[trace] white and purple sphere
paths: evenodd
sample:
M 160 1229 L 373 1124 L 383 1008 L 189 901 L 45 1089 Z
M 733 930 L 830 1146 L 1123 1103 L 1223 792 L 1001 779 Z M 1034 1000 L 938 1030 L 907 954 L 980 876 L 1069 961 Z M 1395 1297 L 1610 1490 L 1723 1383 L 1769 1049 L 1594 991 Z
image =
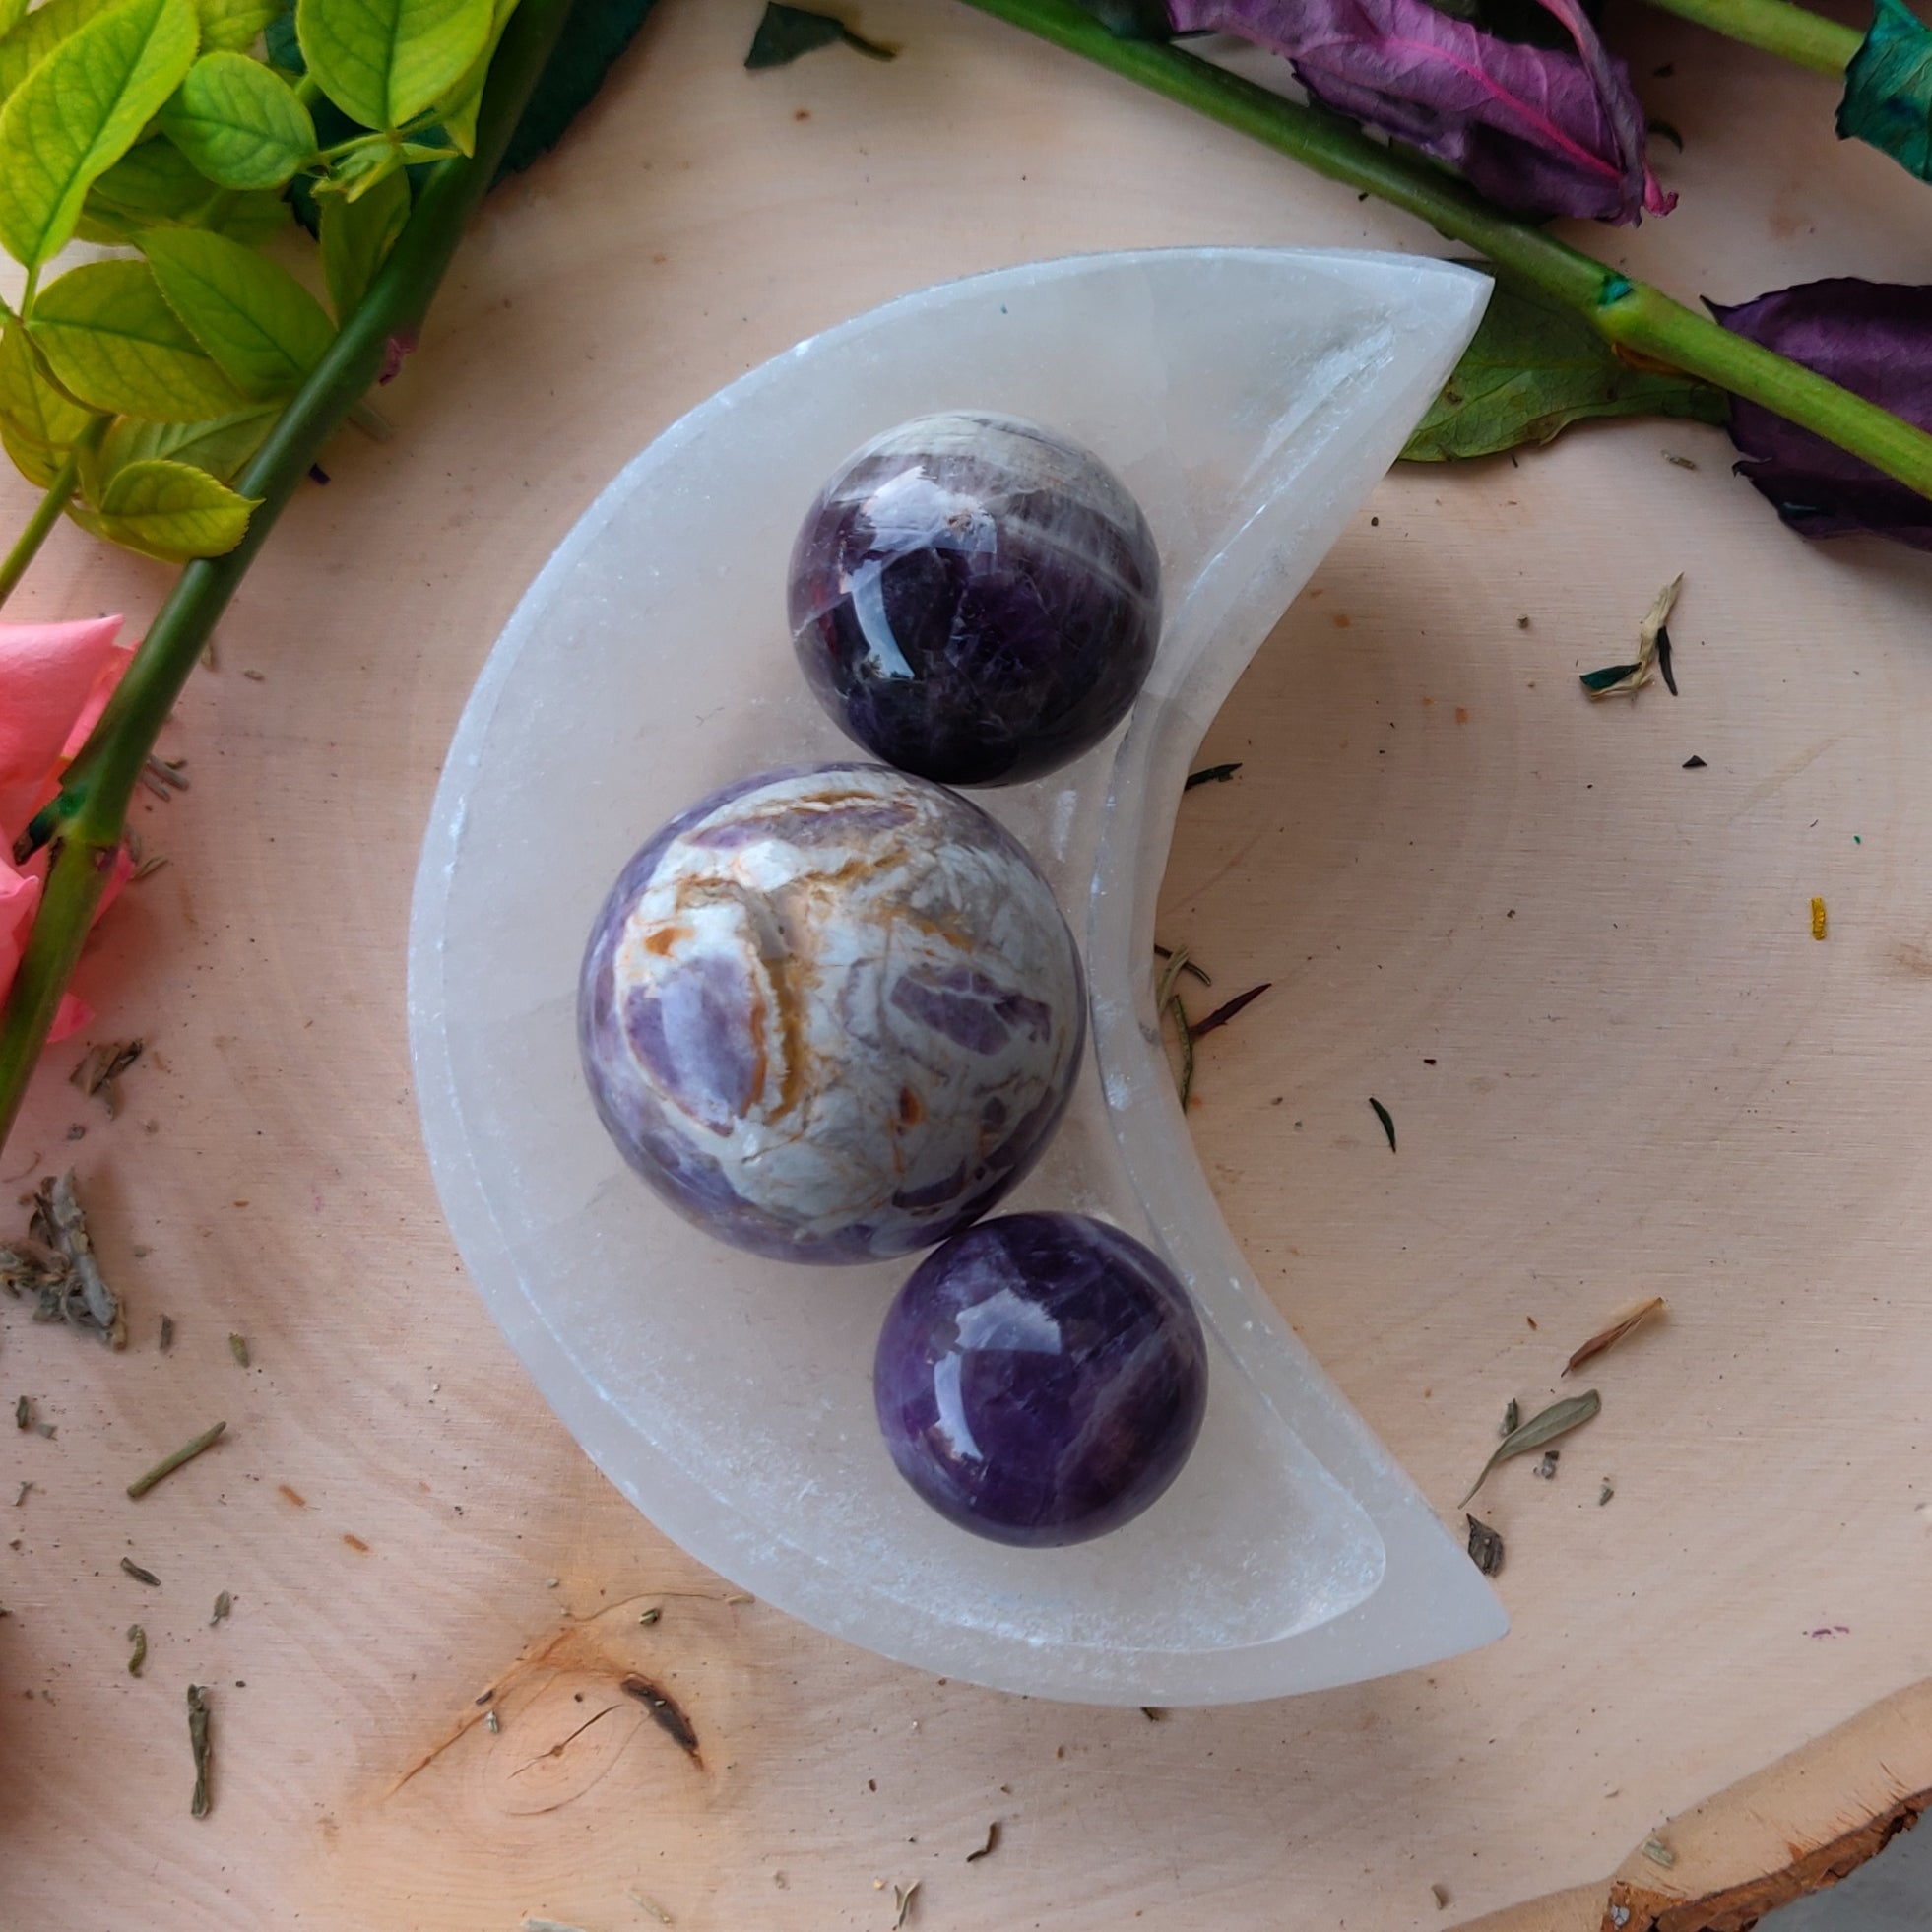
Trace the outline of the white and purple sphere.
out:
M 991 1209 L 1038 1158 L 1066 1107 L 1086 1034 L 1084 980 L 1071 935 L 1048 885 L 1021 845 L 980 809 L 939 786 L 878 766 L 841 763 L 770 772 L 719 790 L 663 826 L 626 865 L 596 919 L 582 968 L 577 1021 L 583 1065 L 600 1117 L 632 1167 L 680 1213 L 723 1240 L 767 1256 L 805 1262 L 847 1263 L 907 1255 L 946 1239 Z

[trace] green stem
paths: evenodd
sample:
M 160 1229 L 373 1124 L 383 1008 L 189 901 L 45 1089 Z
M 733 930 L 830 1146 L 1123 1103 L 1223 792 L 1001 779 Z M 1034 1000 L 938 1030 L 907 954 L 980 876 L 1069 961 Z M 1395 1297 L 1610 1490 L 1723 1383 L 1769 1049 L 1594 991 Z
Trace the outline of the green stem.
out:
M 1399 149 L 1384 145 L 1324 108 L 1297 104 L 1170 44 L 1120 39 L 1069 0 L 966 0 L 969 4 L 1110 69 L 1299 161 L 1319 173 L 1379 196 L 1427 222 L 1444 235 L 1475 247 L 1498 271 L 1532 284 L 1581 313 L 1608 341 L 1720 386 L 1823 437 L 1932 499 L 1932 436 L 1801 365 L 1762 348 L 1644 285 L 1638 284 L 1544 230 L 1506 216 L 1458 180 Z
M 409 220 L 363 298 L 234 485 L 240 493 L 260 499 L 239 546 L 224 556 L 191 562 L 182 572 L 82 749 L 67 770 L 60 797 L 34 819 L 17 848 L 18 859 L 46 844 L 52 853 L 40 907 L 0 1018 L 0 1147 L 5 1143 L 113 866 L 134 785 L 217 620 L 328 436 L 378 376 L 390 338 L 414 336 L 496 167 L 572 5 L 572 0 L 523 0 L 511 19 L 490 68 L 472 159 L 440 163 L 424 181 Z
M 0 608 L 5 605 L 78 487 L 83 453 L 92 454 L 99 445 L 111 419 L 98 415 L 92 419 L 52 479 L 42 498 L 0 566 Z
M 1781 0 L 1651 0 L 1652 5 L 1741 43 L 1840 81 L 1864 38 L 1859 31 Z

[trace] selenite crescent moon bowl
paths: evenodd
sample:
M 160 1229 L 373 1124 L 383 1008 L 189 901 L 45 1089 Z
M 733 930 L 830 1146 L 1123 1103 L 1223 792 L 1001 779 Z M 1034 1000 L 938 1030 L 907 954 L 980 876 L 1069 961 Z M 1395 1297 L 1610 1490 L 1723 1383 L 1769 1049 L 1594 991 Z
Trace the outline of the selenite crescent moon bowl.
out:
M 485 663 L 453 740 L 419 863 L 409 946 L 412 1051 L 430 1164 L 454 1237 L 488 1308 L 546 1399 L 600 1468 L 662 1531 L 743 1589 L 826 1631 L 915 1666 L 1017 1692 L 1089 1703 L 1181 1705 L 1257 1699 L 1357 1681 L 1461 1652 L 1503 1634 L 1502 1608 L 1463 1551 L 1295 1337 L 1232 1242 L 1193 1153 L 1156 1028 L 1150 966 L 1156 901 L 1189 759 L 1236 679 L 1402 444 L 1475 329 L 1490 284 L 1457 265 L 1380 253 L 1201 248 L 1074 257 L 984 274 L 909 295 L 812 338 L 732 384 L 669 428 L 603 491 L 535 581 Z M 840 1268 L 788 1266 L 720 1244 L 680 1220 L 630 1172 L 598 1122 L 578 1063 L 573 1019 L 579 957 L 602 897 L 632 851 L 671 814 L 726 781 L 783 764 L 853 755 L 799 675 L 786 622 L 786 568 L 800 517 L 842 457 L 897 421 L 943 409 L 987 409 L 1044 421 L 1097 452 L 1137 496 L 1161 548 L 1166 623 L 1149 679 L 1123 727 L 1075 763 L 1027 785 L 970 795 L 1023 840 L 1053 884 L 1083 953 L 1091 989 L 1091 1047 L 1064 1124 L 1045 1158 L 1002 1206 L 1077 1210 L 1113 1221 L 1165 1256 L 1192 1294 L 1209 1339 L 1210 1397 L 1198 1446 L 1171 1489 L 1124 1529 L 1065 1549 L 1010 1549 L 970 1535 L 925 1507 L 896 1473 L 873 1419 L 870 1374 L 879 1322 L 912 1260 Z

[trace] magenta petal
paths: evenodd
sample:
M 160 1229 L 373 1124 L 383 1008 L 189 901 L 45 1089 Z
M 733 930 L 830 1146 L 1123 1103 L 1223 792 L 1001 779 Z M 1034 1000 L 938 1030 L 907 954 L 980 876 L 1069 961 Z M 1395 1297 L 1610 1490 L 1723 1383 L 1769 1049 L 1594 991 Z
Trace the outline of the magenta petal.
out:
M 1920 428 L 1932 430 L 1932 287 L 1876 284 L 1851 278 L 1834 278 L 1777 290 L 1732 308 L 1709 304 L 1723 327 L 1813 369 Z M 1836 446 L 1753 403 L 1732 397 L 1729 432 L 1743 459 L 1735 467 L 1772 503 L 1786 524 L 1811 538 L 1865 531 L 1932 551 L 1932 502 Z
M 1169 0 L 1176 32 L 1222 31 L 1265 45 L 1290 58 L 1300 81 L 1323 103 L 1455 167 L 1486 196 L 1510 210 L 1636 223 L 1644 211 L 1666 213 L 1675 201 L 1658 187 L 1645 164 L 1645 122 L 1623 63 L 1606 53 L 1588 18 L 1574 0 L 1541 0 L 1577 40 L 1575 52 L 1553 51 L 1507 41 L 1440 12 L 1425 0 Z

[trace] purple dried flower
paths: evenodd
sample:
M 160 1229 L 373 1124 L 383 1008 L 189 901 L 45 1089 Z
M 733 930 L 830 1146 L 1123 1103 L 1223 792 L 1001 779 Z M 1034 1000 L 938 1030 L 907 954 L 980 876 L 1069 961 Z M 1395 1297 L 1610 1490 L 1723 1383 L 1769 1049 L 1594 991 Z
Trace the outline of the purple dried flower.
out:
M 1176 32 L 1222 31 L 1267 46 L 1291 59 L 1299 80 L 1324 104 L 1454 166 L 1482 193 L 1509 210 L 1635 223 L 1643 212 L 1667 214 L 1676 198 L 1661 191 L 1645 162 L 1645 121 L 1623 63 L 1608 54 L 1578 0 L 1540 0 L 1575 40 L 1575 50 L 1549 50 L 1500 38 L 1418 0 L 1168 0 Z
M 1833 278 L 1773 291 L 1734 308 L 1709 304 L 1723 327 L 1823 374 L 1919 428 L 1932 429 L 1932 287 L 1877 284 L 1852 278 Z M 1728 431 L 1744 460 L 1735 466 L 1774 506 L 1785 523 L 1809 538 L 1864 532 L 1885 536 L 1921 549 L 1932 549 L 1932 501 L 1828 441 L 1756 404 L 1733 397 Z

